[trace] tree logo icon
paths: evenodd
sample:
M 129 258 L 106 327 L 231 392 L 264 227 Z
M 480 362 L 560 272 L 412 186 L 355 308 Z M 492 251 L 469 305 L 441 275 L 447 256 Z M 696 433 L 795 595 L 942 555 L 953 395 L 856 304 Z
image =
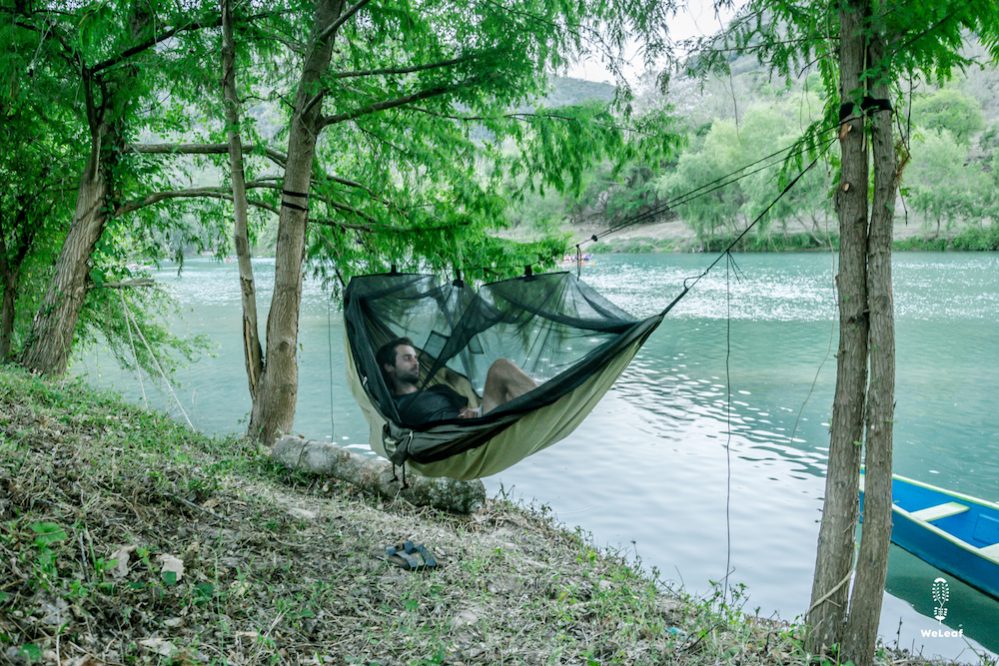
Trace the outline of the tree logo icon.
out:
M 946 580 L 942 577 L 938 577 L 933 581 L 931 589 L 933 599 L 935 604 L 933 617 L 940 623 L 947 617 L 947 609 L 946 605 L 949 598 L 949 586 Z

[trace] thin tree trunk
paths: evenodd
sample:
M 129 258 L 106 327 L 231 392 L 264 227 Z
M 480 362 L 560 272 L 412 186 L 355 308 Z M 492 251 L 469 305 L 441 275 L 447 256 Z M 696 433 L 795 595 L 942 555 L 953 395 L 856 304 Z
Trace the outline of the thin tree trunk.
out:
M 5 231 L 2 215 L 0 211 L 0 274 L 3 280 L 2 306 L 0 304 L 0 362 L 10 361 L 16 313 L 16 306 L 22 269 L 32 247 L 42 222 L 29 223 L 29 211 L 35 202 L 35 197 L 23 194 L 19 199 L 12 226 Z M 48 175 L 50 167 L 45 165 L 38 176 L 37 182 L 42 183 Z M 13 242 L 13 246 L 7 245 L 7 233 Z
M 840 9 L 840 89 L 842 103 L 855 103 L 849 120 L 840 126 L 841 177 L 836 196 L 841 238 L 837 284 L 840 323 L 837 374 L 830 439 L 829 461 L 810 607 L 806 619 L 811 628 L 809 647 L 813 653 L 842 642 L 858 513 L 859 475 L 867 363 L 867 345 L 868 331 L 866 283 L 868 165 L 863 118 L 858 118 L 863 90 L 860 76 L 864 68 L 865 45 L 863 33 L 866 0 L 845 0 Z
M 869 337 L 870 377 L 867 396 L 865 466 L 865 506 L 860 549 L 843 646 L 844 655 L 860 666 L 867 666 L 873 663 L 884 590 L 892 525 L 891 492 L 895 368 L 895 348 L 891 259 L 892 232 L 897 183 L 896 162 L 891 111 L 876 111 L 872 119 L 872 139 L 874 174 L 874 192 L 869 239 L 867 284 L 870 325 Z M 885 51 L 882 37 L 875 32 L 871 37 L 870 62 L 875 66 L 881 62 Z M 874 76 L 870 95 L 875 99 L 889 99 L 889 91 L 884 76 Z
M 259 380 L 263 371 L 262 349 L 260 344 L 253 272 L 248 234 L 248 209 L 243 162 L 242 144 L 239 129 L 239 102 L 236 92 L 235 69 L 235 49 L 230 0 L 222 0 L 223 68 L 223 87 L 228 139 L 235 220 L 234 229 L 234 241 L 239 270 L 242 305 L 242 335 L 246 371 L 251 399 L 255 399 Z
M 57 261 L 54 274 L 42 303 L 34 319 L 20 363 L 30 371 L 45 375 L 55 376 L 66 372 L 76 326 L 86 295 L 89 277 L 89 259 L 104 228 L 107 216 L 108 185 L 100 161 L 109 130 L 105 123 L 98 121 L 91 131 L 91 150 L 80 181 L 73 221 Z
M 4 220 L 3 211 L 0 209 L 0 276 L 3 280 L 2 306 L 0 306 L 0 362 L 7 362 L 13 334 L 14 312 L 14 303 L 16 292 L 15 276 L 10 269 L 10 264 L 8 260 L 8 251 L 5 239 Z
M 288 153 L 275 257 L 275 283 L 267 322 L 266 362 L 252 410 L 248 435 L 270 446 L 278 434 L 290 432 L 294 419 L 297 396 L 297 348 L 308 199 L 317 138 L 322 128 L 321 102 L 315 103 L 313 99 L 322 87 L 321 79 L 329 66 L 335 34 L 319 39 L 322 33 L 337 20 L 343 9 L 343 0 L 320 0 L 317 4 L 316 19 L 296 97 L 289 138 Z
M 0 306 L 0 362 L 5 362 L 9 360 L 14 328 L 16 299 L 18 286 L 18 273 L 12 270 L 5 256 L 0 258 L 0 272 L 3 278 L 2 306 Z

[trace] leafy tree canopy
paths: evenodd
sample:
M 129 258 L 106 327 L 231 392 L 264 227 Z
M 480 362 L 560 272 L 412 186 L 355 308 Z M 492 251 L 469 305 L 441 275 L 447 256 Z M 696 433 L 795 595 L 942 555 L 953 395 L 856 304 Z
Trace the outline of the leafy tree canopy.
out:
M 519 244 L 487 239 L 509 223 L 509 204 L 530 191 L 580 193 L 588 164 L 607 161 L 616 168 L 634 159 L 656 160 L 671 153 L 676 143 L 669 115 L 661 110 L 638 117 L 630 112 L 630 92 L 623 88 L 616 101 L 546 109 L 539 102 L 548 91 L 550 75 L 575 54 L 599 47 L 611 55 L 628 33 L 643 32 L 652 44 L 664 44 L 661 19 L 671 4 L 645 0 L 623 6 L 598 2 L 565 3 L 548 0 L 467 3 L 434 2 L 370 2 L 340 29 L 330 67 L 314 95 L 324 114 L 310 199 L 310 256 L 323 274 L 335 267 L 343 279 L 356 272 L 385 270 L 392 264 L 441 271 L 463 266 L 472 275 L 502 275 L 562 255 L 562 242 L 552 237 Z M 264 156 L 264 148 L 280 150 L 291 118 L 286 102 L 296 94 L 288 73 L 298 71 L 303 36 L 309 34 L 311 17 L 299 3 L 286 3 L 284 11 L 239 23 L 240 97 L 260 101 L 253 113 L 283 116 L 274 133 L 249 118 L 242 128 L 245 142 L 257 147 L 248 163 L 247 178 L 262 182 L 252 193 L 258 209 L 273 210 L 280 204 L 280 166 Z M 216 122 L 187 131 L 204 143 L 222 143 L 224 129 Z
M 945 87 L 931 93 L 913 96 L 911 112 L 913 121 L 926 128 L 948 131 L 957 142 L 968 145 L 974 135 L 982 130 L 984 126 L 980 102 L 954 88 Z

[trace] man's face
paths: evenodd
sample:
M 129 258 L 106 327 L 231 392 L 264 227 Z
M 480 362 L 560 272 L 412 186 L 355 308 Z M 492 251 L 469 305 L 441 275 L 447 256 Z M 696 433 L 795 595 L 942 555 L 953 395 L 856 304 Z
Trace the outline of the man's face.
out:
M 420 370 L 419 361 L 415 349 L 409 345 L 400 345 L 396 347 L 395 365 L 389 369 L 390 374 L 394 376 L 396 380 L 402 383 L 414 384 L 418 383 L 420 375 Z

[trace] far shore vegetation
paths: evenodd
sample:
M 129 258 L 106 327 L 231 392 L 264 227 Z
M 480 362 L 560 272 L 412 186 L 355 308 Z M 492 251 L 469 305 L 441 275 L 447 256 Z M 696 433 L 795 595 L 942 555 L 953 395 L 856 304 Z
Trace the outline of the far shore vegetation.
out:
M 647 237 L 635 235 L 624 239 L 610 238 L 598 243 L 586 245 L 587 254 L 694 252 L 719 252 L 729 247 L 735 238 L 729 234 L 701 240 L 694 237 Z M 893 251 L 967 252 L 999 252 L 999 226 L 979 227 L 968 226 L 950 236 L 907 235 L 893 240 Z M 772 252 L 830 251 L 839 249 L 839 234 L 789 233 L 747 235 L 734 246 L 734 251 L 755 253 Z M 569 254 L 568 261 L 573 259 Z

